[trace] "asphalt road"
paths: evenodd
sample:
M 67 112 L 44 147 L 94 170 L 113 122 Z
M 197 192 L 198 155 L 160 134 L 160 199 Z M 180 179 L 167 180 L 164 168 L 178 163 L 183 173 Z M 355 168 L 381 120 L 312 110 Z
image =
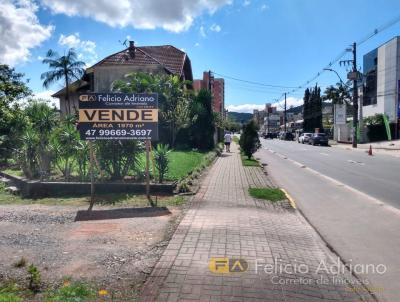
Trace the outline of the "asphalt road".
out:
M 393 157 L 382 155 L 370 157 L 362 152 L 355 152 L 334 148 L 303 145 L 297 143 L 274 140 L 262 140 L 263 147 L 256 154 L 266 166 L 268 173 L 279 186 L 285 188 L 294 199 L 299 209 L 327 243 L 340 257 L 347 264 L 361 264 L 364 268 L 368 265 L 384 265 L 387 269 L 383 274 L 367 272 L 355 273 L 360 279 L 376 296 L 381 301 L 398 301 L 400 294 L 399 280 L 400 276 L 400 238 L 399 234 L 400 226 L 400 188 L 398 182 L 400 167 L 400 160 Z
M 380 155 L 368 156 L 366 152 L 354 152 L 337 148 L 305 145 L 294 142 L 283 141 L 274 139 L 276 140 L 263 140 L 263 146 L 269 148 L 321 173 L 380 200 L 400 209 L 400 160 L 387 155 Z

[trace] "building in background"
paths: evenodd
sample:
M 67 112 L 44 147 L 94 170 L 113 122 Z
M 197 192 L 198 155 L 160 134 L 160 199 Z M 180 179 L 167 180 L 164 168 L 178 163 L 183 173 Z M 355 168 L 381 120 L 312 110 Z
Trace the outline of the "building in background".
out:
M 264 113 L 265 111 L 263 125 L 264 123 L 263 130 L 267 133 L 272 133 L 279 132 L 279 129 L 281 120 L 281 116 L 280 112 L 278 112 L 276 107 L 271 105 L 271 103 L 266 103 Z
M 400 72 L 400 37 L 397 36 L 375 49 L 364 55 L 363 60 L 363 64 L 364 82 L 365 88 L 362 95 L 362 113 L 363 117 L 368 117 L 377 114 L 386 114 L 394 130 L 395 134 L 398 138 L 398 128 L 400 115 L 399 98 Z
M 193 80 L 193 87 L 196 92 L 202 89 L 210 90 L 212 94 L 213 100 L 213 111 L 216 112 L 221 113 L 222 116 L 225 117 L 225 83 L 223 78 L 215 78 L 211 71 L 203 71 L 203 79 L 197 79 Z

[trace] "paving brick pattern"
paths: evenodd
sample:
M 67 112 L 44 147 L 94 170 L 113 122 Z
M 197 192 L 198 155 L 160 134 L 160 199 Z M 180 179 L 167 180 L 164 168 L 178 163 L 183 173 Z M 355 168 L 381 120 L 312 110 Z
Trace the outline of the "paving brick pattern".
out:
M 191 207 L 179 225 L 168 246 L 144 286 L 140 301 L 314 301 L 373 301 L 369 295 L 358 285 L 352 287 L 347 282 L 356 282 L 348 272 L 338 275 L 334 275 L 327 272 L 314 273 L 321 262 L 332 264 L 337 260 L 325 247 L 320 239 L 302 217 L 285 202 L 274 204 L 254 199 L 248 195 L 248 186 L 269 187 L 274 186 L 259 167 L 242 167 L 236 145 L 232 147 L 233 153 L 221 156 L 210 170 L 194 200 Z M 247 272 L 224 274 L 217 274 L 209 271 L 209 260 L 213 257 L 225 257 L 245 259 L 249 265 Z M 277 270 L 272 273 L 266 273 L 263 268 L 267 264 L 274 265 L 278 268 L 288 264 L 293 270 L 296 265 L 304 270 L 306 264 L 309 271 L 294 272 Z M 332 282 L 332 278 L 336 278 L 339 282 Z

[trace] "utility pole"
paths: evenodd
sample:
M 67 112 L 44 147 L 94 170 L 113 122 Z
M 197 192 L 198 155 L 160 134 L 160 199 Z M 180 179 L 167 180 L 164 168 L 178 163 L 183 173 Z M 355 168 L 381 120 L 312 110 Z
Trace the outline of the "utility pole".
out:
M 353 148 L 357 148 L 357 144 L 358 114 L 358 89 L 357 85 L 358 75 L 357 65 L 356 48 L 356 44 L 354 41 L 353 46 L 353 97 L 353 131 L 352 146 Z
M 285 92 L 285 96 L 284 109 L 284 130 L 285 134 L 287 130 L 286 122 L 287 124 L 287 103 L 286 98 L 286 94 Z

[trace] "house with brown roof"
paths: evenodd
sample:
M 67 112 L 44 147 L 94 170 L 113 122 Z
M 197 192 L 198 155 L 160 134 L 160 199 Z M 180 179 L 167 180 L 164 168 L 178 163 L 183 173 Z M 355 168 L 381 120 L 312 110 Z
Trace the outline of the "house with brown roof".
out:
M 134 41 L 129 41 L 129 47 L 119 52 L 113 54 L 107 57 L 85 70 L 84 76 L 70 85 L 70 104 L 67 104 L 65 96 L 66 89 L 64 88 L 52 95 L 60 100 L 60 109 L 62 114 L 69 112 L 74 112 L 78 107 L 78 98 L 79 94 L 87 92 L 110 92 L 114 81 L 122 78 L 127 74 L 134 72 L 142 72 L 154 74 L 170 74 L 179 76 L 183 80 L 187 80 L 192 81 L 193 79 L 191 64 L 189 57 L 185 52 L 171 45 L 151 46 L 135 46 Z

